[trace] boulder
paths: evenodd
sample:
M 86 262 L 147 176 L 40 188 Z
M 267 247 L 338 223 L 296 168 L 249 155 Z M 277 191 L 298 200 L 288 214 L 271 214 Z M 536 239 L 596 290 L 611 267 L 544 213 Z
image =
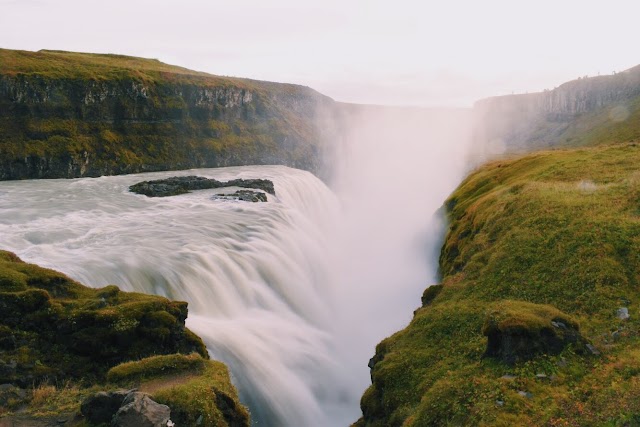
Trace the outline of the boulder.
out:
M 138 392 L 131 392 L 125 398 L 121 406 L 116 413 L 111 424 L 112 427 L 166 427 L 170 420 L 170 407 L 160 404 L 152 400 L 146 393 Z
M 102 391 L 88 397 L 81 403 L 81 414 L 92 424 L 111 423 L 113 417 L 122 405 L 125 397 L 133 391 L 121 390 L 108 392 Z
M 488 339 L 485 356 L 497 358 L 511 366 L 516 362 L 529 360 L 540 354 L 558 354 L 571 343 L 582 349 L 586 342 L 579 332 L 579 324 L 573 319 L 553 306 L 517 301 L 503 300 L 494 305 L 488 313 L 483 326 L 483 333 Z

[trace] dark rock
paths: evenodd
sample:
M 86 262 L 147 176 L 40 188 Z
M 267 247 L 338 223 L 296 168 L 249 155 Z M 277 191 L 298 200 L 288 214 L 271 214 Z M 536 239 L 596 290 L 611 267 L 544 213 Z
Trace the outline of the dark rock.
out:
M 211 199 L 218 200 L 236 200 L 250 202 L 267 202 L 267 197 L 265 193 L 248 190 L 239 190 L 234 193 L 228 194 L 222 194 L 214 195 Z
M 119 390 L 118 391 L 106 392 L 99 392 L 86 398 L 81 405 L 81 413 L 91 424 L 111 423 L 113 417 L 122 405 L 125 397 L 133 391 Z
M 557 327 L 555 328 L 567 329 L 567 326 L 563 323 L 559 321 L 551 321 L 552 326 Z
M 242 427 L 247 425 L 248 421 L 244 413 L 240 409 L 233 398 L 220 390 L 215 390 L 216 399 L 216 405 L 229 427 Z
M 111 423 L 112 427 L 166 427 L 170 419 L 170 407 L 160 404 L 152 400 L 147 394 L 140 392 L 133 392 L 128 394 L 122 403 L 122 405 L 117 411 Z
M 139 194 L 143 194 L 149 197 L 164 197 L 182 194 L 195 190 L 230 187 L 235 186 L 237 187 L 259 189 L 275 196 L 275 189 L 272 181 L 264 179 L 236 179 L 225 182 L 198 176 L 182 176 L 150 181 L 144 181 L 133 185 L 129 187 L 129 191 Z
M 519 301 L 509 301 L 505 300 L 497 304 L 493 310 L 489 312 L 483 326 L 483 332 L 488 338 L 485 356 L 498 358 L 511 366 L 518 361 L 529 360 L 540 354 L 559 354 L 568 344 L 575 344 L 579 347 L 586 342 L 579 332 L 577 323 L 567 315 L 549 305 L 542 305 Z
M 591 344 L 586 344 L 586 347 L 592 355 L 596 355 L 596 356 L 601 354 L 599 350 L 594 346 Z

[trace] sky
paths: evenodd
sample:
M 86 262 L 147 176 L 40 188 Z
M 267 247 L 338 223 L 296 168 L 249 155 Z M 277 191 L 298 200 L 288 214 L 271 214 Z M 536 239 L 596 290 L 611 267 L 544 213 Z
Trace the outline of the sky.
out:
M 0 0 L 0 48 L 31 50 L 50 49 L 86 52 L 115 53 L 155 58 L 168 63 L 214 74 L 302 84 L 313 88 L 339 101 L 372 104 L 425 106 L 470 106 L 476 100 L 490 96 L 552 89 L 566 81 L 587 75 L 610 74 L 639 64 L 637 19 L 640 15 L 639 0 L 451 0 L 447 1 L 421 0 L 331 0 L 315 1 L 293 0 L 171 0 Z

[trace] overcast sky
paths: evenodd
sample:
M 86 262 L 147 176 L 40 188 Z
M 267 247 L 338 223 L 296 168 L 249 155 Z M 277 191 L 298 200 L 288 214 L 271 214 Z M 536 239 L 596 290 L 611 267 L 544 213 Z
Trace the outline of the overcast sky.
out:
M 551 89 L 565 81 L 586 75 L 608 74 L 640 64 L 639 0 L 522 0 L 422 0 L 329 0 L 315 1 L 293 0 L 189 0 L 173 1 L 151 0 L 0 0 L 0 47 L 29 50 L 50 49 L 90 52 L 117 53 L 156 58 L 165 62 L 215 74 L 303 84 L 341 101 L 397 105 L 435 105 L 466 106 L 485 96 Z

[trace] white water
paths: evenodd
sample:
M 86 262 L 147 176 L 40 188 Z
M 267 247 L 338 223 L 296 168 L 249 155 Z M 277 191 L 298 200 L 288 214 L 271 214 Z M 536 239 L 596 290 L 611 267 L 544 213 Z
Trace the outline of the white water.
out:
M 203 338 L 212 356 L 229 364 L 243 402 L 250 407 L 254 424 L 269 426 L 345 426 L 359 418 L 359 398 L 369 382 L 368 362 L 376 343 L 408 322 L 424 288 L 436 280 L 437 251 L 444 225 L 435 213 L 464 172 L 464 132 L 441 117 L 406 114 L 393 116 L 380 111 L 355 119 L 336 169 L 335 194 L 310 173 L 279 166 L 261 166 L 154 173 L 91 179 L 0 182 L 0 248 L 15 251 L 22 259 L 59 270 L 92 287 L 115 283 L 124 289 L 153 293 L 189 302 L 187 325 Z M 128 185 L 144 180 L 192 174 L 224 180 L 235 178 L 267 178 L 274 181 L 277 197 L 269 196 L 268 204 L 211 200 L 214 189 L 168 198 L 148 198 L 127 192 Z

